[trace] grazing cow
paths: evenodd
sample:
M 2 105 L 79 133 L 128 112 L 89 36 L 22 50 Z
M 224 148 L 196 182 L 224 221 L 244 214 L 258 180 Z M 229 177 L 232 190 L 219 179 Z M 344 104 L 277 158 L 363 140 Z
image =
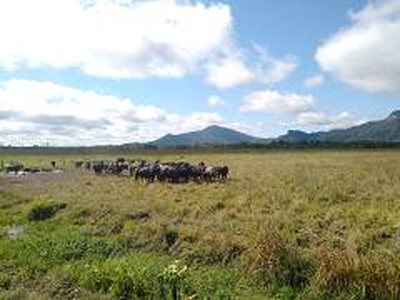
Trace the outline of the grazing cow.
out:
M 200 163 L 200 164 L 196 166 L 192 165 L 189 166 L 189 175 L 190 179 L 195 180 L 193 181 L 200 182 L 203 178 L 204 168 L 204 164 Z
M 206 182 L 210 182 L 216 180 L 226 180 L 229 172 L 229 167 L 227 166 L 210 166 L 205 168 L 203 173 L 203 177 Z
M 134 176 L 134 172 L 135 172 L 137 166 L 136 166 L 133 164 L 132 163 L 129 167 L 129 173 L 130 177 L 133 177 Z
M 76 161 L 74 164 L 76 168 L 81 168 L 84 162 L 82 161 Z
M 172 168 L 168 165 L 159 163 L 155 165 L 155 171 L 156 177 L 158 181 L 163 182 L 167 180 L 168 178 L 168 173 L 170 168 Z
M 91 162 L 90 161 L 86 161 L 84 164 L 84 168 L 87 170 L 90 170 L 91 168 Z
M 106 172 L 109 174 L 120 175 L 124 170 L 128 170 L 129 168 L 129 163 L 125 162 L 117 161 L 119 162 L 111 162 L 109 166 L 107 167 Z
M 229 172 L 229 170 L 228 166 L 217 166 L 215 167 L 216 173 L 216 178 L 222 180 L 226 180 Z
M 156 164 L 156 171 L 157 179 L 160 181 L 167 181 L 172 183 L 187 182 L 189 182 L 188 181 L 190 177 L 190 164 L 185 162 L 176 162 L 178 163 L 172 162 L 168 162 L 166 163 L 160 163 Z
M 153 165 L 144 165 L 136 168 L 135 174 L 135 180 L 136 180 L 140 179 L 145 180 L 149 183 L 150 183 L 154 182 L 156 175 L 156 167 Z
M 203 173 L 203 178 L 206 182 L 210 182 L 217 178 L 217 173 L 218 175 L 217 168 L 213 166 L 207 166 L 209 167 L 205 167 Z
M 116 163 L 118 164 L 127 162 L 126 161 L 126 159 L 124 157 L 120 157 L 116 159 Z
M 94 161 L 92 164 L 92 168 L 96 175 L 97 173 L 97 175 L 101 174 L 106 171 L 108 167 L 108 163 L 106 161 L 102 160 L 98 161 Z
M 14 172 L 16 174 L 24 169 L 24 165 L 22 163 L 16 162 L 9 162 L 11 163 L 6 163 L 4 167 L 7 174 L 8 173 Z

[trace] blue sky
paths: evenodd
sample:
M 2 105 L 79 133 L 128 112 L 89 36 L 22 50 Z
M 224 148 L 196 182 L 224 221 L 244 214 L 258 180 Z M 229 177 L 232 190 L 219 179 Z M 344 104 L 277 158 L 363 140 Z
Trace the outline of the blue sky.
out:
M 167 133 L 179 133 L 201 129 L 214 123 L 261 137 L 274 137 L 293 129 L 312 131 L 344 128 L 384 117 L 399 107 L 400 77 L 400 0 L 332 0 L 248 0 L 244 1 L 116 0 L 13 0 L 0 3 L 0 129 L 0 144 L 31 145 L 35 144 L 74 145 L 113 144 L 150 141 Z

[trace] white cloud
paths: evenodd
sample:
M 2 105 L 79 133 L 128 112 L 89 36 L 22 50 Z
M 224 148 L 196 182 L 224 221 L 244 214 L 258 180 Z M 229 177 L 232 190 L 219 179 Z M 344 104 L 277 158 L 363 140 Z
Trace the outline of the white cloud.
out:
M 292 74 L 296 70 L 298 66 L 298 62 L 296 57 L 292 56 L 288 56 L 278 59 L 273 57 L 262 47 L 258 45 L 254 45 L 253 47 L 255 51 L 259 56 L 260 62 L 256 67 L 258 76 L 262 82 L 268 85 L 272 85 L 282 81 Z
M 295 114 L 294 123 L 296 125 L 309 126 L 318 127 L 318 128 L 322 127 L 329 130 L 332 129 L 338 129 L 347 128 L 353 126 L 358 125 L 364 122 L 365 120 L 359 118 L 348 112 L 343 112 L 339 114 L 335 115 L 330 114 L 320 111 L 309 111 L 307 112 L 302 112 L 296 115 Z
M 211 62 L 207 66 L 207 71 L 206 80 L 211 84 L 221 89 L 225 89 L 248 84 L 254 82 L 257 78 L 256 74 L 248 67 L 244 61 L 244 57 L 237 55 L 228 55 Z
M 261 75 L 262 81 L 269 85 L 272 85 L 282 81 L 288 77 L 297 67 L 297 63 L 295 59 L 288 57 L 290 58 L 286 58 L 278 60 L 274 59 L 269 62 L 270 66 L 261 68 L 260 72 L 265 72 L 265 74 Z
M 205 80 L 218 88 L 224 89 L 256 82 L 262 82 L 272 85 L 284 79 L 298 66 L 294 58 L 287 57 L 280 59 L 270 57 L 260 46 L 255 46 L 254 60 L 245 55 L 245 51 L 236 45 L 233 26 L 233 18 L 229 5 L 216 2 L 205 4 L 200 1 L 160 0 L 57 0 L 38 0 L 34 1 L 15 0 L 0 2 L 0 68 L 10 72 L 25 68 L 37 68 L 50 67 L 59 69 L 76 68 L 88 75 L 116 79 L 159 77 L 157 78 L 179 78 L 198 69 L 205 70 Z
M 221 52 L 220 56 L 215 58 L 206 65 L 206 81 L 220 89 L 225 89 L 249 84 L 257 82 L 263 83 L 271 86 L 287 78 L 298 66 L 297 59 L 290 56 L 282 58 L 275 58 L 269 55 L 265 49 L 255 44 L 253 54 L 249 50 L 246 56 L 245 50 L 240 51 L 231 46 Z M 253 62 L 249 64 L 250 56 Z
M 212 95 L 214 96 L 210 96 L 207 100 L 207 105 L 211 107 L 215 107 L 222 106 L 226 105 L 226 102 L 220 97 L 216 95 Z
M 378 92 L 400 92 L 400 41 L 399 37 L 400 29 L 400 2 L 396 0 L 371 1 L 361 10 L 350 14 L 352 22 L 351 26 L 341 30 L 319 46 L 316 52 L 315 57 L 322 69 L 333 74 L 343 81 L 353 86 L 367 91 Z
M 315 100 L 312 95 L 301 95 L 293 93 L 285 93 L 283 94 L 277 91 L 273 90 L 263 90 L 265 91 L 260 91 L 247 95 L 244 99 L 244 105 L 239 108 L 243 112 L 256 112 L 279 113 L 291 113 L 293 114 L 301 112 L 310 110 L 314 106 Z
M 14 144 L 25 143 L 25 145 L 42 144 L 48 142 L 53 145 L 82 145 L 105 144 L 118 144 L 136 141 L 149 141 L 168 133 L 177 133 L 197 129 L 214 124 L 221 124 L 225 121 L 219 114 L 197 112 L 184 116 L 175 114 L 155 106 L 138 104 L 131 99 L 102 94 L 78 89 L 49 82 L 21 80 L 11 80 L 0 83 L 0 144 Z
M 248 134 L 257 137 L 266 137 L 266 135 L 271 126 L 270 126 L 264 122 L 248 122 L 242 121 L 238 122 L 230 122 L 223 125 L 234 130 Z
M 204 112 L 206 113 L 197 112 L 199 113 L 194 113 L 187 116 L 178 126 L 182 133 L 188 130 L 195 130 L 206 127 L 211 125 L 215 125 L 222 124 L 224 120 L 219 114 L 215 113 L 210 113 Z
M 207 5 L 198 2 L 169 0 L 137 1 L 94 0 L 90 1 L 70 0 L 38 0 L 34 1 L 14 0 L 12 1 L 0 1 L 0 67 L 10 71 L 25 67 L 34 68 L 48 66 L 59 68 L 77 67 L 90 75 L 112 78 L 179 77 L 184 75 L 216 52 L 231 39 L 232 16 L 228 5 L 215 3 Z
M 315 74 L 317 75 L 314 75 L 305 79 L 303 83 L 307 88 L 311 88 L 321 86 L 324 82 L 324 76 L 320 74 Z

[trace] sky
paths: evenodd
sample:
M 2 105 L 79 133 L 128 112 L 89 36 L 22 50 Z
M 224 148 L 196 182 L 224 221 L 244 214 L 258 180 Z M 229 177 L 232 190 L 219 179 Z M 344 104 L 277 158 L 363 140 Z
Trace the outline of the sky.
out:
M 309 132 L 345 128 L 385 117 L 400 106 L 400 0 L 191 0 L 0 0 L 0 145 L 30 146 L 35 145 L 67 146 L 117 144 L 152 141 L 168 133 L 176 134 L 202 129 L 211 125 L 220 125 L 259 137 L 276 137 L 292 129 Z

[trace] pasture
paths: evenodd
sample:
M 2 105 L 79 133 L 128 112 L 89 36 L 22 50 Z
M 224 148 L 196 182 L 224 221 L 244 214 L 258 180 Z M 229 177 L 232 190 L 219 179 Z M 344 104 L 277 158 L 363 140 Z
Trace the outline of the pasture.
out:
M 398 299 L 400 295 L 400 152 L 396 150 L 290 150 L 241 153 L 188 153 L 140 154 L 141 159 L 184 160 L 194 163 L 202 161 L 209 165 L 229 165 L 229 175 L 227 181 L 178 183 L 137 181 L 125 174 L 120 176 L 100 175 L 73 167 L 76 160 L 105 158 L 106 154 L 95 157 L 72 155 L 1 155 L 0 160 L 18 160 L 27 165 L 48 167 L 52 160 L 65 172 L 14 177 L 0 174 L 0 298 L 61 299 L 75 298 L 92 299 L 202 299 L 206 298 L 275 299 L 376 299 Z M 137 159 L 134 153 L 124 156 Z

